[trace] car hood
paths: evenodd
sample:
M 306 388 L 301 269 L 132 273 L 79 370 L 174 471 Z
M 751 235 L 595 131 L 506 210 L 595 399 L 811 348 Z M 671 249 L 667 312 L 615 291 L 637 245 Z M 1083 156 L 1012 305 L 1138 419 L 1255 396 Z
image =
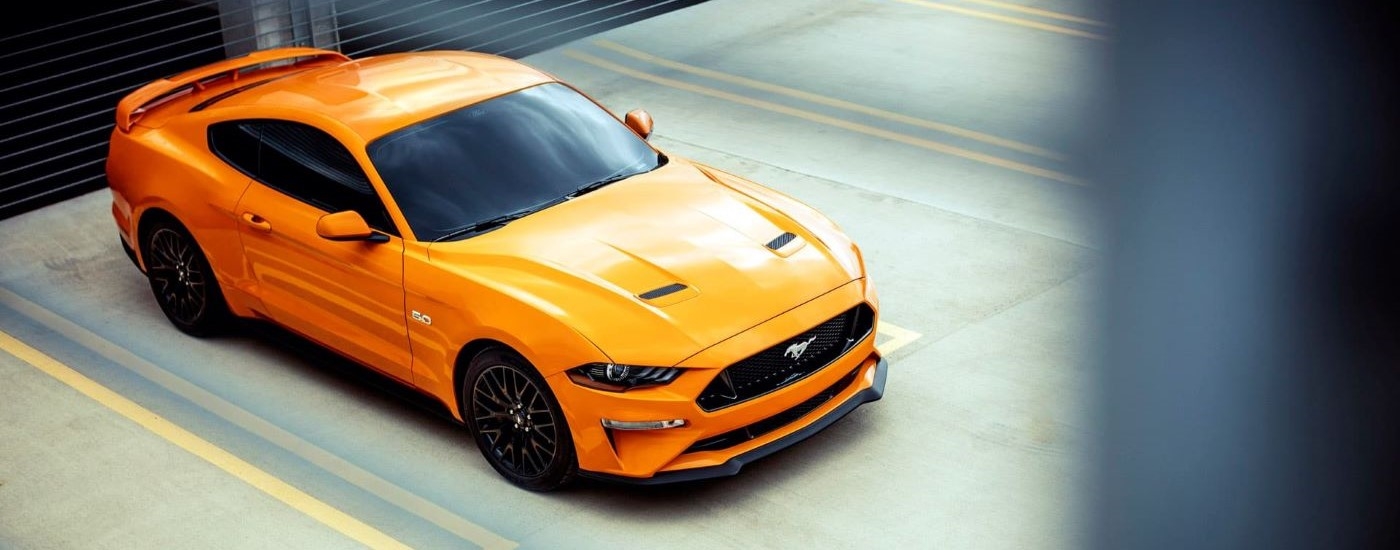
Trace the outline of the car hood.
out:
M 617 363 L 671 366 L 702 350 L 862 276 L 860 265 L 848 240 L 835 251 L 822 239 L 833 240 L 834 224 L 814 230 L 795 221 L 792 216 L 711 176 L 683 159 L 674 159 L 662 168 L 624 180 L 521 219 L 498 230 L 460 241 L 432 244 L 429 259 L 549 312 L 589 339 Z M 791 241 L 775 249 L 768 245 L 777 239 Z

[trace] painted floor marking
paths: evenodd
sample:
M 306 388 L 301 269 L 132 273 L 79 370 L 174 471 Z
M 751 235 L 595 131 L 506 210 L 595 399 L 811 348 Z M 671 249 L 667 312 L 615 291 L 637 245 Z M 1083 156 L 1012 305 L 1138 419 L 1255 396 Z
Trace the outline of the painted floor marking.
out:
M 887 335 L 891 338 L 883 343 L 876 346 L 881 355 L 886 356 L 922 337 L 921 333 L 894 325 L 886 321 L 882 320 L 878 323 L 877 332 Z
M 807 120 L 954 156 L 981 163 L 1074 185 L 1085 186 L 1090 185 L 1085 180 L 1063 173 L 935 141 L 920 138 L 785 105 L 675 79 L 652 74 L 616 63 L 576 50 L 564 50 L 564 55 L 579 61 L 634 78 L 673 88 L 687 91 Z
M 267 441 L 349 483 L 482 548 L 507 550 L 517 547 L 517 543 L 468 520 L 434 503 L 309 442 L 226 400 L 170 372 L 73 322 L 5 288 L 0 286 L 0 303 L 22 314 L 79 345 L 137 374 L 219 417 Z
M 1055 19 L 1087 25 L 1102 27 L 1110 27 L 1108 23 L 1093 19 L 1029 6 L 993 0 L 961 0 L 965 2 L 981 4 L 1009 11 L 1016 11 L 1041 17 Z
M 1018 26 L 1095 40 L 1103 41 L 1110 39 L 1106 35 L 1019 18 L 938 2 L 923 0 L 895 0 L 906 4 L 945 11 Z
M 377 549 L 408 549 L 407 545 L 285 482 L 111 390 L 53 358 L 0 330 L 0 349 L 59 381 L 171 443 L 223 470 L 236 478 L 361 544 Z
M 1061 161 L 1066 159 L 1063 154 L 1028 144 L 944 123 L 919 118 L 792 88 L 702 67 L 695 66 L 664 58 L 605 39 L 593 41 L 598 46 L 643 61 L 664 67 L 712 79 L 778 94 L 810 102 L 961 137 L 1000 147 Z

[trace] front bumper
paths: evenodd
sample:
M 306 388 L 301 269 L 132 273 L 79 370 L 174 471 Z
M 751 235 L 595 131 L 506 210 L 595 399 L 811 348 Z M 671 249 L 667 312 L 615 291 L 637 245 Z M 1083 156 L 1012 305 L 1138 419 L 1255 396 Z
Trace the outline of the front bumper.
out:
M 795 431 L 754 449 L 749 450 L 718 465 L 678 470 L 661 471 L 650 477 L 640 478 L 580 470 L 580 476 L 614 482 L 637 485 L 656 485 L 691 481 L 736 475 L 746 465 L 807 439 L 838 421 L 861 405 L 882 399 L 887 376 L 888 364 L 884 358 L 878 358 L 873 368 L 873 380 L 870 385 L 858 391 L 821 416 Z
M 697 479 L 686 471 L 716 470 L 703 478 L 734 472 L 757 457 L 752 454 L 762 448 L 782 449 L 820 429 L 807 430 L 809 425 L 834 422 L 846 412 L 832 415 L 837 408 L 853 408 L 878 396 L 884 382 L 883 363 L 875 346 L 874 330 L 825 367 L 762 396 L 714 410 L 702 410 L 696 399 L 724 368 L 808 330 L 863 302 L 879 314 L 878 301 L 867 280 L 855 280 L 708 348 L 682 362 L 681 367 L 690 369 L 668 385 L 623 392 L 607 392 L 576 384 L 563 372 L 545 378 L 561 405 L 572 434 L 580 471 L 601 478 L 622 478 L 643 483 L 648 479 Z M 647 422 L 681 419 L 686 423 L 677 428 L 635 431 L 607 429 L 602 421 Z M 808 435 L 788 438 L 800 431 Z

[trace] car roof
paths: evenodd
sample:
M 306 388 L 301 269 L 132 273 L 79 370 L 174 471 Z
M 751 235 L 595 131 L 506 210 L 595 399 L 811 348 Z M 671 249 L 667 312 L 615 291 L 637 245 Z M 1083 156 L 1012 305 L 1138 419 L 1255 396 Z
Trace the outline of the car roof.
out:
M 224 99 L 209 109 L 255 106 L 278 107 L 312 111 L 342 123 L 368 141 L 395 130 L 469 104 L 531 86 L 554 81 L 552 77 L 518 62 L 494 55 L 457 51 L 436 51 L 391 54 L 357 59 L 336 65 L 318 67 L 294 73 L 242 91 Z

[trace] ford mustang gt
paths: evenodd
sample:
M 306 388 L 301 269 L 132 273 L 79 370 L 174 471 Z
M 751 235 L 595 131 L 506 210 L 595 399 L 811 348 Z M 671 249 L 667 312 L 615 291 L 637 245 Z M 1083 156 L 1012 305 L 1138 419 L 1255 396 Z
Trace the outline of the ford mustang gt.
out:
M 744 465 L 810 436 L 883 393 L 886 367 L 873 342 L 879 306 L 857 246 L 827 217 L 787 196 L 722 171 L 664 153 L 648 142 L 653 120 L 644 110 L 619 118 L 568 84 L 508 58 L 456 51 L 394 54 L 355 59 L 325 49 L 285 48 L 255 52 L 150 83 L 119 101 L 106 169 L 122 246 L 146 276 L 160 309 L 177 329 L 196 336 L 216 333 L 240 317 L 271 321 L 440 401 L 469 431 L 490 465 L 508 480 L 529 490 L 554 490 L 580 475 L 636 483 L 661 483 L 736 474 Z

